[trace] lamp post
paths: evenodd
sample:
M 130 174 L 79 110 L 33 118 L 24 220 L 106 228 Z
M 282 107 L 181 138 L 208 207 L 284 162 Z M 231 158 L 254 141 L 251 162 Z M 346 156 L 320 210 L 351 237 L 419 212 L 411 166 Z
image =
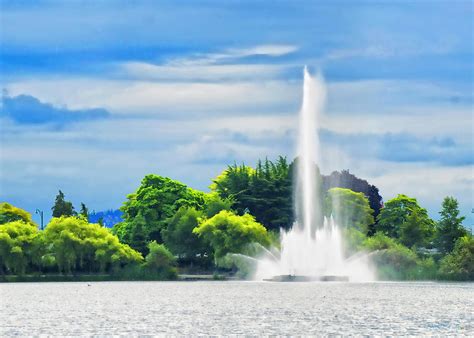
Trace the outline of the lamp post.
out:
M 42 230 L 44 229 L 43 224 L 43 211 L 39 209 L 36 209 L 35 213 L 40 215 L 41 222 L 40 229 Z

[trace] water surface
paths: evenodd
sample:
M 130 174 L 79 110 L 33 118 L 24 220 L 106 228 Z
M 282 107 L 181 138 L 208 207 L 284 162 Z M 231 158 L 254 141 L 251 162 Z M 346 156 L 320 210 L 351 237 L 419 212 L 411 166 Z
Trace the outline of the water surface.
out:
M 290 335 L 307 334 L 342 334 L 447 335 L 474 335 L 474 283 L 373 283 L 363 284 L 339 283 L 206 282 L 92 282 L 90 286 L 85 282 L 69 283 L 22 283 L 0 284 L 0 336 L 11 335 L 63 335 L 196 334 L 216 335 L 233 334 L 265 335 L 274 334 Z

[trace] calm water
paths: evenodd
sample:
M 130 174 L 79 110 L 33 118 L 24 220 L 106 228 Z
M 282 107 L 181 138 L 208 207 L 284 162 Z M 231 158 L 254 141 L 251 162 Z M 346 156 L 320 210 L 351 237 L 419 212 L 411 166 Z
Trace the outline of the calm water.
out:
M 34 283 L 0 284 L 0 336 L 11 335 L 90 335 L 167 334 L 248 334 L 252 335 L 273 334 L 293 335 L 302 334 L 375 334 L 416 335 L 429 334 L 474 335 L 474 284 L 408 283 L 374 283 L 368 284 L 322 283 L 218 282 L 94 282 L 89 286 L 85 282 L 73 283 Z

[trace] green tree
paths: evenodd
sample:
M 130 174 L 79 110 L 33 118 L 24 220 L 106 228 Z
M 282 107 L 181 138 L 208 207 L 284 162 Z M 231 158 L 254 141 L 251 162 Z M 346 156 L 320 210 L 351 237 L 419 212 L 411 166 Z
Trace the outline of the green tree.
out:
M 367 197 L 362 193 L 355 192 L 349 189 L 341 188 L 331 188 L 327 194 L 325 206 L 326 212 L 326 216 L 333 215 L 334 219 L 338 225 L 348 228 L 353 227 L 365 234 L 368 232 L 368 226 L 374 223 L 373 215 L 373 211 L 370 207 Z
M 264 226 L 256 221 L 252 215 L 248 214 L 241 216 L 236 215 L 232 212 L 223 210 L 211 218 L 206 220 L 192 231 L 211 245 L 214 251 L 214 256 L 216 259 L 224 256 L 229 253 L 245 253 L 250 243 L 258 243 L 267 247 L 270 243 L 270 238 Z
M 287 163 L 286 158 L 280 157 L 275 163 L 267 159 L 263 162 L 259 160 L 255 169 L 245 165 L 237 166 L 236 164 L 230 166 L 214 179 L 210 187 L 212 191 L 216 192 L 221 198 L 233 201 L 232 208 L 239 214 L 250 213 L 255 216 L 256 220 L 264 225 L 267 229 L 278 230 L 281 228 L 290 228 L 293 222 L 292 175 L 291 166 Z
M 86 220 L 88 220 L 89 214 L 88 208 L 87 208 L 85 204 L 81 202 L 81 206 L 79 214 L 83 216 Z
M 381 232 L 390 237 L 400 239 L 402 235 L 402 229 L 404 222 L 405 224 L 410 216 L 415 210 L 417 214 L 416 216 L 419 223 L 422 228 L 428 227 L 432 229 L 434 222 L 429 217 L 426 210 L 420 206 L 415 198 L 411 198 L 405 195 L 400 194 L 395 198 L 389 200 L 382 209 L 378 217 L 377 231 Z M 406 234 L 410 232 L 415 232 L 415 230 L 410 228 L 410 226 L 416 226 L 412 221 L 405 226 Z M 423 229 L 419 231 L 428 236 L 431 234 L 431 230 L 424 232 Z M 416 241 L 424 241 L 420 239 Z
M 322 175 L 323 190 L 327 191 L 331 188 L 337 187 L 349 189 L 355 192 L 362 192 L 368 199 L 370 208 L 375 211 L 373 215 L 375 219 L 378 215 L 383 204 L 382 201 L 382 196 L 380 196 L 378 188 L 374 185 L 370 185 L 367 181 L 357 177 L 349 172 L 349 170 L 342 170 L 341 172 L 333 171 L 330 175 L 326 176 Z M 373 235 L 375 231 L 375 224 L 371 224 L 369 227 L 369 235 Z
M 183 206 L 194 207 L 201 210 L 205 203 L 205 193 L 190 188 L 180 182 L 164 177 L 156 175 L 147 175 L 142 181 L 140 186 L 136 192 L 127 196 L 128 199 L 121 208 L 124 213 L 124 223 L 126 223 L 125 230 L 130 231 L 134 229 L 133 222 L 136 217 L 143 217 L 145 230 L 143 232 L 146 236 L 144 244 L 155 239 L 158 243 L 162 243 L 161 232 L 166 225 L 166 221 L 176 213 L 179 208 Z
M 408 247 L 424 247 L 429 246 L 434 232 L 434 223 L 426 214 L 419 210 L 420 209 L 415 208 L 407 217 L 405 221 L 400 228 L 400 237 L 399 239 L 402 244 Z
M 2 224 L 15 221 L 22 221 L 26 223 L 35 224 L 33 223 L 31 214 L 24 210 L 16 207 L 8 203 L 4 202 L 0 203 L 0 224 Z
M 449 196 L 444 198 L 442 205 L 442 210 L 438 213 L 442 216 L 437 224 L 436 231 L 436 247 L 444 254 L 448 253 L 452 251 L 457 240 L 468 233 L 462 224 L 465 218 L 459 215 L 458 201 L 454 198 Z
M 206 218 L 209 218 L 213 216 L 223 210 L 227 210 L 230 211 L 232 207 L 233 201 L 230 199 L 224 199 L 219 196 L 216 192 L 212 192 L 205 195 L 205 203 L 203 209 L 203 213 Z
M 178 211 L 169 221 L 167 226 L 163 231 L 163 237 L 165 245 L 174 253 L 180 257 L 193 260 L 198 255 L 202 257 L 206 254 L 210 254 L 210 248 L 197 234 L 193 233 L 193 229 L 198 226 L 200 219 L 203 218 L 203 212 L 193 208 L 182 207 Z
M 147 225 L 144 217 L 140 213 L 136 217 L 128 222 L 127 225 L 129 229 L 126 234 L 126 238 L 123 242 L 130 245 L 134 249 L 142 253 L 145 257 L 148 253 L 148 236 Z
M 451 279 L 457 279 L 474 281 L 474 237 L 467 235 L 459 238 L 456 242 L 454 248 L 451 253 L 444 257 L 441 261 L 440 272 L 443 277 Z
M 21 220 L 5 223 L 0 225 L 0 274 L 7 272 L 15 274 L 23 274 L 28 270 L 30 270 L 39 265 L 39 260 L 41 256 L 41 250 L 42 246 L 41 237 L 36 226 Z
M 44 239 L 48 246 L 49 253 L 60 271 L 68 273 L 77 272 L 110 272 L 118 270 L 126 265 L 140 263 L 143 259 L 142 255 L 126 245 L 120 243 L 117 237 L 110 233 L 108 229 L 104 228 L 97 224 L 92 224 L 80 217 L 63 217 L 59 218 L 53 218 L 44 231 Z
M 60 189 L 59 192 L 55 199 L 55 203 L 53 207 L 52 208 L 52 216 L 55 217 L 67 216 L 71 216 L 75 215 L 74 208 L 71 202 L 65 200 L 65 195 Z

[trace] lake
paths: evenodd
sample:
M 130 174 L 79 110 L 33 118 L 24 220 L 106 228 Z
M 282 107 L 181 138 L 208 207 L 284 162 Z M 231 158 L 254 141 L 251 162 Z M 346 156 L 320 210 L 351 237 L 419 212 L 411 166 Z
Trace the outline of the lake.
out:
M 0 283 L 0 336 L 11 335 L 140 335 L 144 334 L 217 335 L 239 334 L 256 335 L 346 334 L 441 335 L 474 335 L 474 283 L 372 283 L 360 284 L 329 282 L 297 283 L 249 282 L 94 282 L 42 283 Z

